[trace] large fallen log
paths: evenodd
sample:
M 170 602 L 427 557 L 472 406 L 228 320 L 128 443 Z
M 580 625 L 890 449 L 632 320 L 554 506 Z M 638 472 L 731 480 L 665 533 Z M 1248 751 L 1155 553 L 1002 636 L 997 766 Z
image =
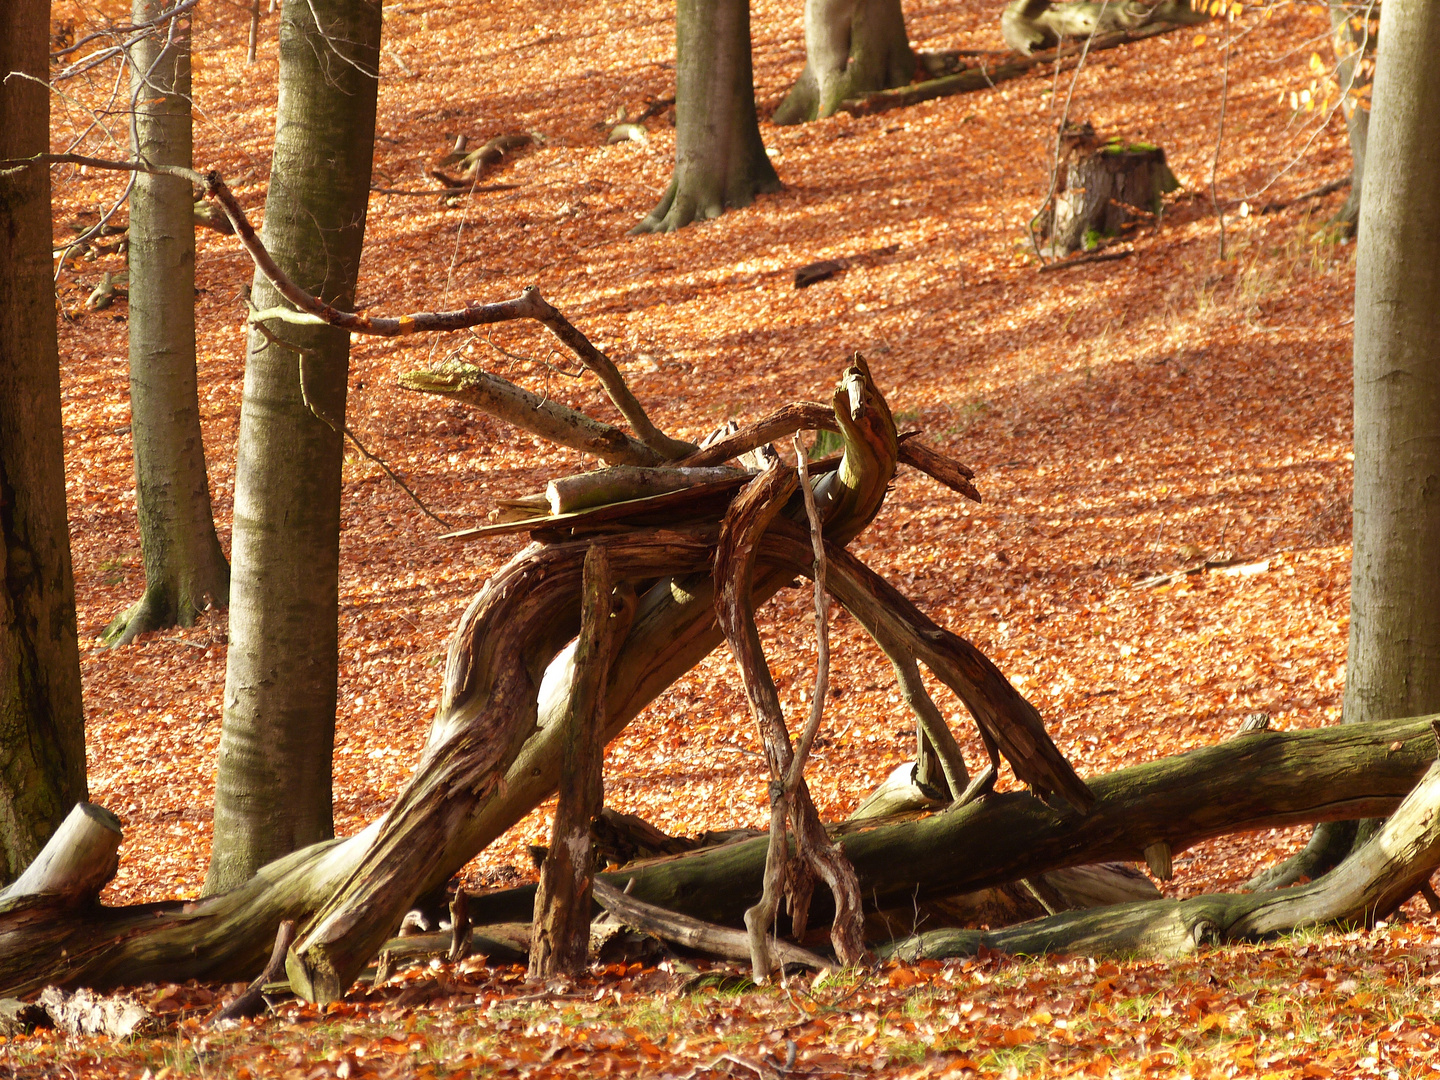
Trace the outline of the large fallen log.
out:
M 910 959 L 974 955 L 980 948 L 1022 955 L 1056 954 L 1184 956 L 1203 945 L 1258 940 L 1309 925 L 1344 923 L 1372 927 L 1418 891 L 1440 864 L 1440 765 L 1434 763 L 1382 828 L 1332 872 L 1307 886 L 1261 893 L 1207 895 L 1184 900 L 1153 901 L 1061 914 L 994 931 L 939 930 L 898 941 L 881 951 L 886 955 Z
M 867 904 L 883 909 L 970 892 L 1068 867 L 1113 860 L 1140 861 L 1146 848 L 1161 840 L 1175 853 L 1219 835 L 1317 822 L 1386 816 L 1393 812 L 1437 756 L 1431 717 L 1286 732 L 1265 731 L 1089 779 L 1095 802 L 1084 817 L 1022 792 L 994 793 L 957 810 L 891 824 L 856 823 L 861 829 L 841 835 L 841 848 L 856 869 Z M 767 842 L 760 838 L 624 869 L 601 877 L 620 888 L 633 879 L 630 895 L 642 901 L 722 925 L 739 926 L 744 910 L 759 897 Z M 473 898 L 476 921 L 497 923 L 532 909 L 533 891 L 522 888 Z M 816 895 L 812 919 L 828 918 L 824 896 Z
M 1257 732 L 1211 747 L 1090 779 L 1096 802 L 1084 818 L 1023 793 L 993 794 L 955 811 L 841 835 L 841 847 L 856 868 L 867 903 L 890 909 L 924 898 L 950 896 L 1063 868 L 1108 859 L 1137 860 L 1145 847 L 1162 838 L 1177 852 L 1208 838 L 1233 832 L 1391 814 L 1435 760 L 1434 716 L 1292 732 Z M 271 864 L 239 890 L 192 904 L 160 904 L 121 909 L 56 907 L 32 896 L 0 904 L 0 996 L 33 993 L 46 984 L 105 987 L 157 980 L 249 978 L 261 969 L 282 919 L 309 916 L 347 878 L 379 827 L 374 825 L 356 838 L 314 846 Z M 635 880 L 630 894 L 638 900 L 714 922 L 739 926 L 744 909 L 758 900 L 767 842 L 764 837 L 600 876 L 618 889 Z M 471 917 L 477 924 L 529 920 L 534 910 L 533 887 L 470 898 Z
M 993 66 L 983 63 L 955 73 L 889 90 L 878 91 L 843 101 L 836 110 L 856 115 L 868 115 L 913 105 L 942 97 L 980 91 L 1020 77 L 1041 66 L 1058 63 L 1063 65 L 1078 61 L 1080 57 L 1133 43 L 1180 29 L 1181 22 L 1160 22 L 1131 30 L 1101 33 L 1088 41 L 1083 39 L 1052 48 L 1020 55 Z M 1074 6 L 1061 3 L 1060 9 Z

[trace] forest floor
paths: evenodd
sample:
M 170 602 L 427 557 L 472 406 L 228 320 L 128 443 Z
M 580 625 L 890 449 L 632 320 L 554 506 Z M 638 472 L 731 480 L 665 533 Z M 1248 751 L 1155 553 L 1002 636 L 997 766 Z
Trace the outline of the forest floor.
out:
M 508 190 L 441 197 L 373 196 L 359 294 L 379 314 L 510 298 L 532 283 L 614 358 L 660 425 L 690 439 L 798 398 L 824 399 L 850 353 L 863 352 L 898 417 L 977 470 L 978 506 L 907 472 L 853 551 L 992 658 L 1039 710 L 1082 776 L 1224 740 L 1255 711 L 1283 730 L 1338 721 L 1348 632 L 1353 249 L 1324 226 L 1345 195 L 1259 212 L 1349 171 L 1341 118 L 1291 105 L 1327 52 L 1323 8 L 1290 4 L 1232 25 L 1180 32 L 1092 56 L 1078 76 L 1046 69 L 996 88 L 873 116 L 762 130 L 785 190 L 677 235 L 629 237 L 626 230 L 658 200 L 672 171 L 674 135 L 663 114 L 648 122 L 648 141 L 605 145 L 609 124 L 673 93 L 673 5 L 657 0 L 463 4 L 408 0 L 387 7 L 376 152 L 377 186 L 431 189 L 427 168 L 456 138 L 534 130 L 544 140 L 483 177 Z M 605 969 L 565 994 L 537 995 L 517 971 L 470 968 L 397 981 L 322 1014 L 292 1005 L 258 1026 L 202 1037 L 194 1021 L 220 987 L 152 988 L 148 998 L 177 1021 L 162 1037 L 117 1045 L 34 1036 L 5 1045 L 0 1067 L 35 1076 L 63 1066 L 92 1075 L 397 1075 L 573 1072 L 768 1076 L 797 1075 L 1097 1074 L 1419 1075 L 1436 1062 L 1434 921 L 1414 905 L 1387 928 L 1215 951 L 1183 965 L 984 959 L 884 969 L 781 990 L 691 993 L 677 972 Z M 126 903 L 197 895 L 207 866 L 225 659 L 224 614 L 109 652 L 95 638 L 143 589 L 131 470 L 124 306 L 81 312 L 107 261 L 60 274 L 68 490 L 85 686 L 91 797 L 125 820 L 120 872 L 103 899 Z M 404 783 L 426 734 L 448 636 L 471 595 L 521 545 L 514 538 L 449 542 L 369 460 L 348 455 L 342 513 L 340 699 L 334 776 L 336 831 L 349 834 L 381 812 Z M 522 495 L 588 463 L 465 409 L 397 389 L 395 376 L 453 353 L 606 418 L 614 415 L 594 382 L 550 367 L 543 332 L 514 325 L 453 338 L 353 339 L 348 417 L 359 435 L 453 525 L 482 524 L 497 498 Z M 729 655 L 718 651 L 639 717 L 606 754 L 606 802 L 679 835 L 765 822 L 759 745 Z M 1040 274 L 1023 230 L 1047 192 L 1056 123 L 1064 108 L 1102 133 L 1161 145 L 1183 185 L 1158 222 L 1122 239 L 1127 258 Z M 257 224 L 262 216 L 274 122 L 277 16 L 265 17 L 258 63 L 246 65 L 243 6 L 201 5 L 196 16 L 196 167 L 220 167 Z M 913 731 L 884 658 L 849 618 L 836 617 L 832 700 L 810 783 L 823 817 L 842 818 L 913 749 Z M 232 237 L 198 233 L 200 402 L 218 526 L 228 551 L 245 341 L 237 296 L 252 268 Z M 1177 856 L 1167 897 L 1230 889 L 1296 848 L 1302 829 L 1206 842 Z M 757 102 L 767 117 L 804 64 L 799 0 L 753 2 Z M 763 609 L 765 642 L 786 707 L 799 708 L 813 676 L 809 594 L 795 590 Z M 997 4 L 978 0 L 907 2 L 910 36 L 923 48 L 1001 49 Z M 532 879 L 526 844 L 547 842 L 548 808 L 541 808 L 466 868 L 471 889 Z M 56 169 L 56 237 L 118 196 L 116 180 Z M 57 150 L 88 125 L 100 82 L 54 105 Z M 845 274 L 799 292 L 792 272 L 815 259 L 854 259 Z M 1138 580 L 1224 554 L 1242 565 L 1139 588 Z M 54 12 L 83 31 L 113 7 L 63 0 Z M 941 698 L 972 764 L 984 753 L 957 701 Z

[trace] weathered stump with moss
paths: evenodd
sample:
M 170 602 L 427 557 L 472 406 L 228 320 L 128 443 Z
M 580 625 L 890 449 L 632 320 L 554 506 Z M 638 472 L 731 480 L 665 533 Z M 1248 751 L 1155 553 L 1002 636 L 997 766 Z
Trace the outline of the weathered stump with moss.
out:
M 1128 143 L 1116 136 L 1102 142 L 1088 123 L 1068 129 L 1062 139 L 1054 199 L 1042 223 L 1042 234 L 1048 241 L 1048 253 L 1061 256 L 1083 249 L 1094 249 L 1104 239 L 1117 236 L 1125 225 L 1138 221 L 1153 220 L 1162 210 L 1163 196 L 1181 186 L 1167 165 L 1164 150 L 1146 142 Z

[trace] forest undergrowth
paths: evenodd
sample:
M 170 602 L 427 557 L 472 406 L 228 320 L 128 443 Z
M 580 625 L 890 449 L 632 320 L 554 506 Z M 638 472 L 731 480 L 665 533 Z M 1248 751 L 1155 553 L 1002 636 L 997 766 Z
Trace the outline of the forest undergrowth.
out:
M 454 142 L 525 130 L 538 139 L 480 180 L 503 191 L 372 196 L 359 296 L 377 314 L 506 299 L 531 283 L 616 360 L 657 423 L 690 440 L 798 398 L 822 399 L 851 351 L 864 353 L 896 416 L 975 469 L 984 503 L 969 504 L 916 473 L 904 473 L 854 552 L 991 657 L 1033 703 L 1082 776 L 1220 741 L 1259 711 L 1279 730 L 1339 721 L 1348 626 L 1353 248 L 1324 224 L 1345 193 L 1262 211 L 1349 171 L 1342 119 L 1290 106 L 1325 38 L 1323 9 L 1298 4 L 1236 22 L 1219 158 L 1223 31 L 1179 32 L 1092 56 L 1076 80 L 1048 69 L 985 91 L 880 114 L 761 129 L 785 190 L 677 235 L 628 237 L 669 181 L 675 139 L 662 110 L 641 140 L 606 145 L 610 126 L 673 94 L 673 6 L 656 0 L 466 5 L 410 0 L 387 7 L 374 183 L 397 190 L 433 189 L 429 166 Z M 898 966 L 762 991 L 696 990 L 684 971 L 611 967 L 545 996 L 515 971 L 468 967 L 410 974 L 323 1012 L 287 1005 L 276 1018 L 219 1036 L 195 1025 L 223 987 L 148 988 L 168 1033 L 124 1045 L 33 1036 L 6 1044 L 0 1066 L 37 1076 L 60 1063 L 92 1074 L 351 1076 L 588 1070 L 680 1076 L 1041 1074 L 1421 1075 L 1435 1057 L 1433 919 L 1413 902 L 1390 927 L 1210 952 L 1190 963 L 980 960 Z M 120 872 L 103 899 L 127 903 L 197 895 L 206 868 L 225 661 L 224 612 L 112 651 L 97 636 L 143 590 L 130 453 L 124 305 L 83 310 L 112 257 L 64 268 L 59 278 L 68 493 L 79 607 L 91 796 L 125 820 Z M 447 637 L 471 595 L 520 546 L 514 538 L 448 541 L 372 463 L 352 451 L 345 464 L 342 522 L 340 697 L 334 779 L 337 833 L 350 834 L 383 810 L 410 774 L 433 710 Z M 454 354 L 610 420 L 598 383 L 572 374 L 539 329 L 512 325 L 443 338 L 353 339 L 349 424 L 455 527 L 484 523 L 494 504 L 589 463 L 476 414 L 398 389 L 396 375 Z M 645 712 L 606 753 L 606 803 L 678 835 L 765 823 L 760 747 L 729 654 L 719 650 Z M 1127 257 L 1040 274 L 1024 229 L 1047 190 L 1055 125 L 1068 98 L 1070 119 L 1163 148 L 1182 185 L 1157 221 L 1119 238 Z M 196 167 L 219 167 L 258 225 L 268 178 L 275 92 L 274 16 L 265 18 L 257 64 L 245 64 L 245 11 L 202 4 L 196 19 Z M 884 658 L 847 615 L 835 615 L 831 696 L 809 783 L 823 817 L 841 818 L 912 751 L 914 730 Z M 244 352 L 242 290 L 252 266 L 233 238 L 198 232 L 200 407 L 218 524 L 227 551 Z M 1211 842 L 1176 855 L 1167 897 L 1233 889 L 1304 840 L 1295 828 Z M 795 590 L 761 610 L 762 633 L 786 710 L 803 708 L 815 663 L 809 595 Z M 767 117 L 804 64 L 799 3 L 753 3 L 757 99 Z M 922 48 L 1001 49 L 997 5 L 971 0 L 907 2 L 910 35 Z M 526 845 L 549 841 L 543 807 L 466 868 L 471 889 L 534 879 Z M 62 166 L 55 173 L 57 241 L 110 204 L 119 182 Z M 55 150 L 90 122 L 81 91 L 54 106 Z M 984 753 L 958 701 L 937 693 L 973 767 Z M 795 268 L 834 258 L 851 260 L 842 275 L 797 291 Z M 63 0 L 54 15 L 85 27 L 113 7 Z M 1211 560 L 1232 565 L 1155 579 Z

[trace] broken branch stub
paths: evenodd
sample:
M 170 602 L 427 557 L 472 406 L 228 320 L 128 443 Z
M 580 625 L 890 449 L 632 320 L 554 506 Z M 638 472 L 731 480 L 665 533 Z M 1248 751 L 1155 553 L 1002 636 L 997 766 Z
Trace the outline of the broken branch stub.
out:
M 565 720 L 567 742 L 561 767 L 561 783 L 549 850 L 540 871 L 529 961 L 529 977 L 543 979 L 582 971 L 588 961 L 591 895 L 594 861 L 590 836 L 591 824 L 603 805 L 602 742 L 605 689 L 611 652 L 611 573 L 604 546 L 592 545 L 586 555 L 583 570 L 583 607 L 569 707 Z

